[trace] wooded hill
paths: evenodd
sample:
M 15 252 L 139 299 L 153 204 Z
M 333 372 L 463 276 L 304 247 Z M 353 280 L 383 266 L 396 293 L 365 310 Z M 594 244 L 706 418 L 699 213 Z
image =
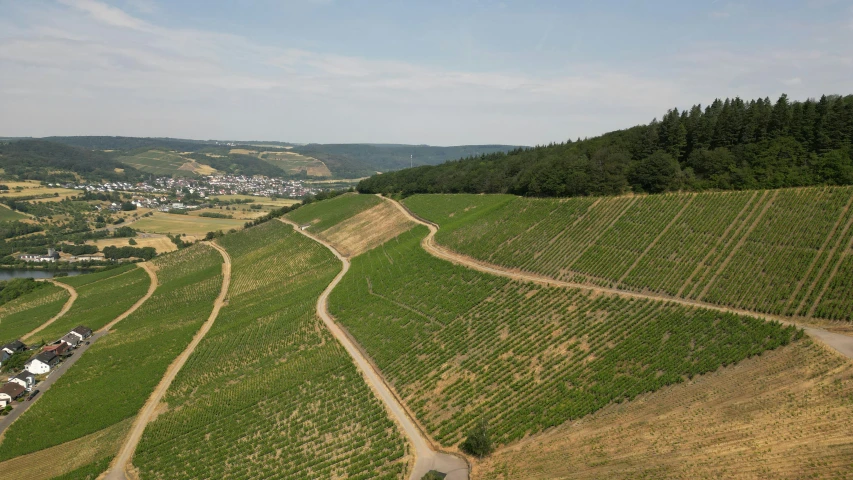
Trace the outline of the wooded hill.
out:
M 22 180 L 38 180 L 54 183 L 76 181 L 77 176 L 87 180 L 98 181 L 102 180 L 119 181 L 138 181 L 147 175 L 112 158 L 109 154 L 42 140 L 18 140 L 0 144 L 0 166 L 7 176 L 14 176 Z
M 838 185 L 853 183 L 853 163 L 850 158 L 853 139 L 853 96 L 823 96 L 818 100 L 792 102 L 783 94 L 774 104 L 769 98 L 746 101 L 739 98 L 714 101 L 710 106 L 695 105 L 687 110 L 670 109 L 661 120 L 592 138 L 466 158 L 436 166 L 423 166 L 375 176 L 360 182 L 359 191 L 366 193 L 507 193 L 530 196 L 612 195 L 634 190 L 652 193 L 680 190 L 776 188 L 827 184 Z

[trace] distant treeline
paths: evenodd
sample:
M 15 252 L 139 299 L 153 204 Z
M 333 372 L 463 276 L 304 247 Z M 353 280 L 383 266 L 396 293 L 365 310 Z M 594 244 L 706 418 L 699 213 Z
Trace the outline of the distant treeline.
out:
M 114 159 L 109 154 L 42 140 L 19 140 L 0 144 L 0 166 L 6 175 L 12 175 L 22 180 L 29 179 L 53 183 L 76 182 L 78 176 L 86 180 L 99 181 L 103 180 L 136 182 L 149 176 Z
M 747 101 L 737 98 L 716 101 L 703 109 L 699 104 L 683 112 L 673 108 L 658 121 L 588 139 L 471 157 L 435 166 L 426 166 L 373 176 L 358 184 L 358 191 L 365 193 L 507 193 L 528 196 L 612 195 L 632 191 L 653 193 L 676 190 L 779 188 L 823 184 L 853 184 L 853 163 L 850 158 L 853 139 L 853 96 L 822 96 L 819 101 L 792 102 L 783 94 L 774 104 L 769 98 Z

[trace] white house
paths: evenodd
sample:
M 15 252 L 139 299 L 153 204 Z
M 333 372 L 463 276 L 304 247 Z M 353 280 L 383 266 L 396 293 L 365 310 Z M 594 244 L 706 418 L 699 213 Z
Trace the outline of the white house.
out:
M 31 391 L 33 386 L 35 385 L 35 378 L 34 374 L 30 372 L 25 371 L 9 379 L 9 383 L 13 382 L 18 384 L 24 387 L 27 391 Z
M 93 333 L 93 331 L 87 327 L 81 325 L 76 327 L 68 333 L 78 336 L 81 340 L 85 340 L 85 339 L 90 337 Z
M 81 336 L 78 335 L 73 332 L 69 332 L 69 333 L 62 337 L 61 342 L 68 344 L 72 348 L 76 348 L 82 340 Z
M 16 383 L 11 383 L 11 382 L 3 385 L 0 389 L 0 407 L 4 407 L 8 405 L 13 400 L 19 397 L 24 393 L 25 388 Z
M 61 359 L 54 352 L 42 352 L 25 364 L 25 369 L 30 372 L 37 375 L 40 374 L 44 374 L 50 372 L 51 368 L 55 366 Z

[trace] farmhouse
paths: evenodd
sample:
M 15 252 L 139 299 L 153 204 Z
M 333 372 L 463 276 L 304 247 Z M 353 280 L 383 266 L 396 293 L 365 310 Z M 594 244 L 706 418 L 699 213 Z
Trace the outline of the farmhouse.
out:
M 81 337 L 77 335 L 72 332 L 70 332 L 61 338 L 61 343 L 68 345 L 68 347 L 72 348 L 76 348 L 81 341 Z M 44 350 L 47 351 L 47 349 Z
M 25 392 L 25 388 L 17 383 L 11 382 L 3 385 L 0 389 L 0 407 L 4 407 L 19 397 Z
M 52 352 L 42 352 L 25 364 L 25 369 L 34 374 L 43 374 L 47 373 L 60 361 L 60 357 Z
M 23 254 L 19 256 L 20 260 L 32 262 L 56 262 L 60 257 L 59 253 L 54 249 L 50 248 L 47 255 L 31 254 Z
M 24 387 L 29 392 L 35 384 L 35 376 L 32 372 L 25 371 L 13 377 L 9 378 L 9 383 L 16 383 Z
M 42 350 L 45 352 L 52 352 L 57 355 L 62 355 L 71 348 L 70 344 L 64 341 L 59 341 L 61 342 L 47 346 Z

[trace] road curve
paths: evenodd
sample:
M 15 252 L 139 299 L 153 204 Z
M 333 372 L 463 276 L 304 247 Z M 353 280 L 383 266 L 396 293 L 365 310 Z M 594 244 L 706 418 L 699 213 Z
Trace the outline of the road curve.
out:
M 145 295 L 136 302 L 126 311 L 97 331 L 99 332 L 107 332 L 116 324 L 126 318 L 134 312 L 152 296 L 158 285 L 158 280 L 155 267 L 151 264 L 146 262 L 136 264 L 141 268 L 144 269 L 150 278 L 150 283 L 149 288 Z
M 202 339 L 211 328 L 225 302 L 231 279 L 231 258 L 224 248 L 214 243 L 203 242 L 219 251 L 223 258 L 222 272 L 223 280 L 220 293 L 214 302 L 213 308 L 208 318 L 182 353 L 171 364 L 134 421 L 115 458 L 102 478 L 106 480 L 125 480 L 137 477 L 129 472 L 133 455 L 145 429 L 169 387 L 176 376 Z
M 411 480 L 419 480 L 432 469 L 447 474 L 446 480 L 467 480 L 469 468 L 466 460 L 460 457 L 436 451 L 424 433 L 419 429 L 395 395 L 393 394 L 381 375 L 373 366 L 355 343 L 334 320 L 328 310 L 328 297 L 350 268 L 350 262 L 331 245 L 301 229 L 295 223 L 279 217 L 280 221 L 293 226 L 294 230 L 319 243 L 331 251 L 343 263 L 343 268 L 323 292 L 317 301 L 317 313 L 332 334 L 345 348 L 371 388 L 408 439 L 414 451 L 415 461 L 410 477 Z
M 69 285 L 57 281 L 53 279 L 46 279 L 46 281 L 51 283 L 68 291 L 70 295 L 70 297 L 63 306 L 61 310 L 57 314 L 47 321 L 22 337 L 22 341 L 28 339 L 66 314 L 70 309 L 75 301 L 79 297 L 75 289 Z
M 429 228 L 429 234 L 422 241 L 423 248 L 432 255 L 441 259 L 486 273 L 512 279 L 536 283 L 541 285 L 574 288 L 630 298 L 650 299 L 723 312 L 739 314 L 803 328 L 805 332 L 849 359 L 853 359 L 853 337 L 831 332 L 815 327 L 802 325 L 785 317 L 726 307 L 698 301 L 628 291 L 611 288 L 594 286 L 572 282 L 561 281 L 535 274 L 513 271 L 500 266 L 477 260 L 453 251 L 437 244 L 434 238 L 439 226 L 416 215 L 398 201 L 379 196 L 383 199 L 392 203 L 411 220 Z

